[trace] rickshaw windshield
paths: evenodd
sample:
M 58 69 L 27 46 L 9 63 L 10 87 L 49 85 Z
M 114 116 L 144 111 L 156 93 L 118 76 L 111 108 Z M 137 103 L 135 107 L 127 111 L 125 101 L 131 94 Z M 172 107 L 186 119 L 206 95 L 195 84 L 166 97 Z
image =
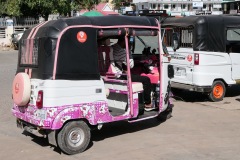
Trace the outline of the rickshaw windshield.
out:
M 158 51 L 158 35 L 156 36 L 136 36 L 135 41 L 135 47 L 134 54 L 143 54 L 143 50 L 146 49 L 150 50 L 151 51 L 155 49 L 155 53 L 158 54 L 159 54 Z
M 152 50 L 154 55 L 157 51 L 158 53 L 159 45 L 159 39 L 158 30 L 148 29 L 140 29 L 133 28 L 129 29 L 128 37 L 129 49 L 132 53 L 133 54 L 151 54 L 152 52 Z M 100 40 L 103 39 L 109 39 L 109 45 L 112 45 L 116 43 L 118 38 L 118 37 L 122 36 L 122 37 L 126 35 L 126 33 L 124 29 L 119 28 L 119 29 L 103 30 L 101 29 L 98 33 L 98 37 Z M 123 34 L 119 36 L 118 34 L 119 32 Z

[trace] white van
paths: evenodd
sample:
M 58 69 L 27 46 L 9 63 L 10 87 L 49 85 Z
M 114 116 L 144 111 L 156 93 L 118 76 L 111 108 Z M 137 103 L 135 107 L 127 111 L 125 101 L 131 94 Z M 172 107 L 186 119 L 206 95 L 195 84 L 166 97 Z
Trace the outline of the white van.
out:
M 211 101 L 221 101 L 225 95 L 226 87 L 240 83 L 240 17 L 232 15 L 207 15 L 203 16 L 191 16 L 179 18 L 167 18 L 162 25 L 165 29 L 164 40 L 168 47 L 169 54 L 171 54 L 171 63 L 174 67 L 174 77 L 172 80 L 171 87 L 181 89 L 206 93 Z

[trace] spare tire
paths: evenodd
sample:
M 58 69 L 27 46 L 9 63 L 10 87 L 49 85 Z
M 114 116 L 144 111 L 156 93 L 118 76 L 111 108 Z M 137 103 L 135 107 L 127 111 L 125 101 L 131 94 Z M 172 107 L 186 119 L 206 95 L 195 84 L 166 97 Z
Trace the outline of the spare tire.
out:
M 13 81 L 12 88 L 12 94 L 14 103 L 19 106 L 23 106 L 27 104 L 29 102 L 30 98 L 31 88 L 30 79 L 28 75 L 29 74 L 23 73 L 18 73 L 15 77 Z

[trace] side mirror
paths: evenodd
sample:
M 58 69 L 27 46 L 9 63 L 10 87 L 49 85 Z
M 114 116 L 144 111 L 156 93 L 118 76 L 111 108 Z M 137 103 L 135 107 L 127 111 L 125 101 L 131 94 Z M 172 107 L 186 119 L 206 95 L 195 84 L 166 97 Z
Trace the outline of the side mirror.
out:
M 172 34 L 172 47 L 175 52 L 178 48 L 179 50 L 179 33 L 175 32 Z

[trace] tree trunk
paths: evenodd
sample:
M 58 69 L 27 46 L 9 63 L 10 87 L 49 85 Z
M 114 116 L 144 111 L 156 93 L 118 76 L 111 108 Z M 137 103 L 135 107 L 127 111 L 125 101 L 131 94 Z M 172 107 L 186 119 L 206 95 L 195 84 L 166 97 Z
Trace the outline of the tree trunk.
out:
M 48 21 L 49 14 L 44 14 L 43 17 L 45 21 Z

